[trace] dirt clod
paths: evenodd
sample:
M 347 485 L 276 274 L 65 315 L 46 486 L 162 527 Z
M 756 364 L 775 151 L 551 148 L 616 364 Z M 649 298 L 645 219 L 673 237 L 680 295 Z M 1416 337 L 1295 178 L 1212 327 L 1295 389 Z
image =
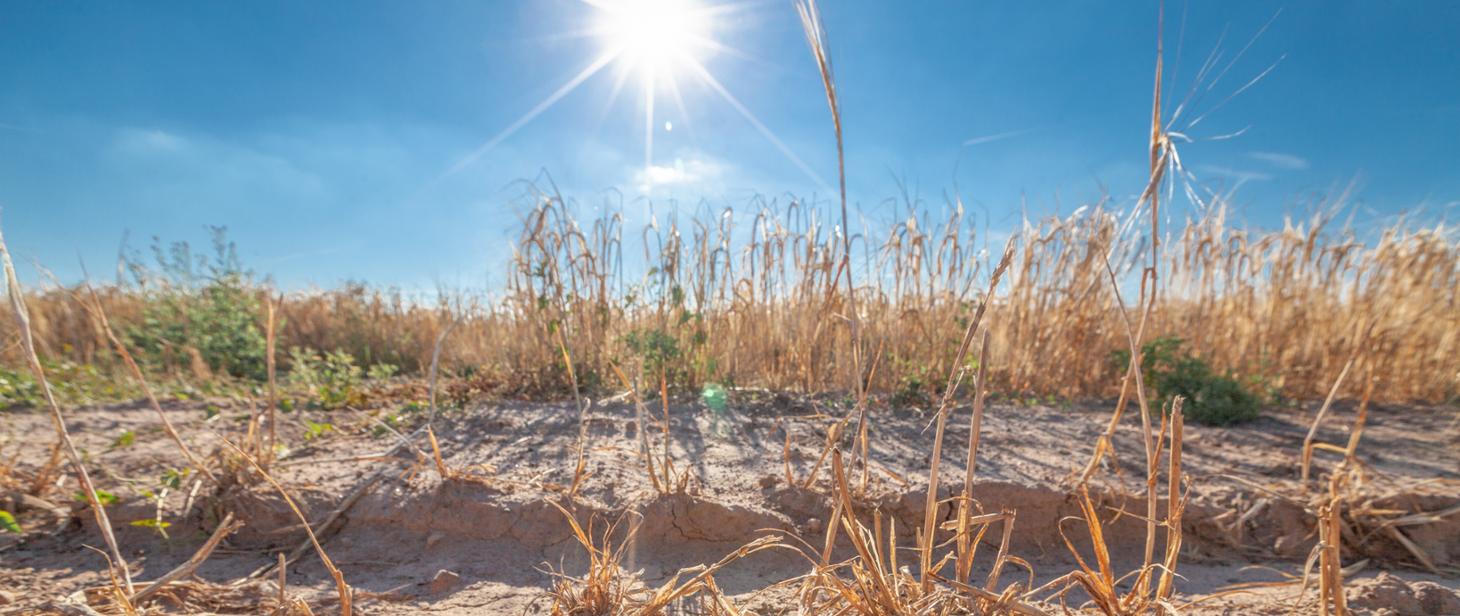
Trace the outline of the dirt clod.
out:
M 1401 616 L 1422 616 L 1460 614 L 1460 594 L 1432 582 L 1424 581 L 1409 583 L 1387 572 L 1382 572 L 1376 577 L 1354 583 L 1346 592 L 1351 607 Z
M 459 574 L 449 570 L 441 569 L 433 576 L 428 585 L 428 591 L 432 594 L 440 594 L 449 591 L 458 585 L 461 579 Z

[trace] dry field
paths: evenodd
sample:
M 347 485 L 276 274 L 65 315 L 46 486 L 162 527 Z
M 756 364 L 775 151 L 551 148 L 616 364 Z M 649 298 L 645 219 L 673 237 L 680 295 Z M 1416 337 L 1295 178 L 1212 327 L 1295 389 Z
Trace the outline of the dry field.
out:
M 996 403 L 984 409 L 971 493 L 974 506 L 975 533 L 962 579 L 984 592 L 961 591 L 952 583 L 959 563 L 944 563 L 932 593 L 921 592 L 917 578 L 932 438 L 927 410 L 886 409 L 876 412 L 868 478 L 829 459 L 811 476 L 825 445 L 826 422 L 842 412 L 834 398 L 732 390 L 732 403 L 720 414 L 697 403 L 670 405 L 669 475 L 686 481 L 657 491 L 648 477 L 640 439 L 646 438 L 659 461 L 664 434 L 658 406 L 642 418 L 631 400 L 598 400 L 588 411 L 584 476 L 573 490 L 580 417 L 572 403 L 492 402 L 450 411 L 437 418 L 439 462 L 427 438 L 417 453 L 377 424 L 377 409 L 338 411 L 334 437 L 292 444 L 269 471 L 308 516 L 324 550 L 351 588 L 353 609 L 361 613 L 601 613 L 583 604 L 612 599 L 622 610 L 641 606 L 666 587 L 679 592 L 662 613 L 830 613 L 865 600 L 861 613 L 899 613 L 884 602 L 903 601 L 911 612 L 1099 609 L 1073 573 L 1099 567 L 1075 484 L 1114 406 L 1097 402 L 1061 408 Z M 304 611 L 280 604 L 303 599 L 317 614 L 339 610 L 337 588 L 284 499 L 241 467 L 228 468 L 222 438 L 243 442 L 253 410 L 248 403 L 221 401 L 165 404 L 181 436 L 198 450 L 215 451 L 221 485 L 187 481 L 157 498 L 159 469 L 176 465 L 175 445 L 163 437 L 153 408 L 132 403 L 74 409 L 68 424 L 97 481 L 118 499 L 108 509 L 137 590 L 186 561 L 227 518 L 243 521 L 194 573 L 137 606 L 141 611 L 246 613 Z M 1270 411 L 1259 421 L 1236 428 L 1186 427 L 1181 439 L 1180 574 L 1166 600 L 1182 614 L 1315 613 L 1318 580 L 1298 581 L 1318 542 L 1314 529 L 1330 499 L 1322 481 L 1299 482 L 1300 453 L 1314 407 Z M 1460 446 L 1453 409 L 1403 405 L 1371 405 L 1359 470 L 1366 483 L 1341 494 L 1342 556 L 1349 607 L 1358 614 L 1389 606 L 1401 613 L 1451 613 L 1460 608 L 1460 515 Z M 103 614 L 122 610 L 110 588 L 104 555 L 82 545 L 104 546 L 82 504 L 59 500 L 52 512 L 37 498 L 21 508 L 26 540 L 5 546 L 7 610 L 77 613 L 83 599 Z M 1142 569 L 1145 526 L 1139 421 L 1128 415 L 1113 441 L 1117 455 L 1088 487 L 1114 577 Z M 960 404 L 944 427 L 945 448 L 935 514 L 935 558 L 962 553 L 956 530 L 972 408 Z M 822 550 L 844 494 L 869 541 L 870 559 L 840 529 L 828 558 Z M 44 438 L 6 443 L 7 459 L 23 461 L 10 472 L 26 478 L 53 450 Z M 6 416 L 6 434 L 46 434 L 50 428 L 46 412 L 27 409 Z M 1338 402 L 1317 438 L 1342 443 L 1357 408 Z M 594 571 L 567 515 L 568 510 L 596 549 L 615 550 Z M 735 558 L 696 583 L 697 568 L 739 553 L 747 544 L 764 550 Z M 129 448 L 114 447 L 114 435 L 127 429 L 145 437 Z M 282 594 L 274 559 L 291 554 Z M 1320 453 L 1316 468 L 1325 477 L 1339 462 Z M 136 521 L 168 520 L 167 538 Z M 305 431 L 301 418 L 291 417 L 282 426 L 291 436 Z M 1126 597 L 1140 580 L 1130 576 L 1114 585 Z M 1440 512 L 1431 518 L 1405 521 L 1406 512 Z M 1157 507 L 1165 517 L 1167 491 L 1160 489 Z
M 851 220 L 844 185 L 836 203 L 757 201 L 738 209 L 693 208 L 629 229 L 622 205 L 591 217 L 551 190 L 532 190 L 499 296 L 447 293 L 427 304 L 367 286 L 281 294 L 243 267 L 221 234 L 211 258 L 158 245 L 154 265 L 124 259 L 114 284 L 22 288 L 1 238 L 10 316 L 0 328 L 0 613 L 91 614 L 225 613 L 868 614 L 1460 614 L 1460 245 L 1452 229 L 1400 221 L 1379 229 L 1348 226 L 1341 196 L 1277 230 L 1252 230 L 1231 219 L 1220 195 L 1201 193 L 1180 161 L 1189 101 L 1164 101 L 1158 50 L 1150 140 L 1150 179 L 1127 208 L 1103 200 L 992 240 L 958 204 L 903 203 L 892 221 Z M 822 77 L 839 154 L 843 129 L 825 35 L 813 2 L 797 4 Z M 1186 220 L 1168 220 L 1178 189 L 1191 204 Z

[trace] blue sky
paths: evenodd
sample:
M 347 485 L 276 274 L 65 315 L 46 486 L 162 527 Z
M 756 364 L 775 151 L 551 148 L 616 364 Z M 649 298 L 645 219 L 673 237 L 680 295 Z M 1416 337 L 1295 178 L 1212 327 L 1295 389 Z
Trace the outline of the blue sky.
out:
M 206 243 L 205 225 L 227 225 L 246 263 L 290 289 L 354 279 L 414 288 L 483 286 L 498 282 L 524 199 L 521 181 L 548 172 L 562 192 L 586 210 L 620 194 L 633 225 L 654 211 L 745 204 L 752 196 L 819 195 L 835 182 L 835 155 L 825 99 L 791 2 L 741 2 L 717 12 L 704 34 L 728 48 L 697 54 L 697 60 L 807 168 L 803 170 L 691 70 L 676 72 L 683 109 L 666 89 L 657 92 L 652 172 L 646 173 L 640 74 L 616 61 L 477 157 L 470 157 L 600 56 L 607 43 L 584 32 L 602 21 L 600 9 L 573 0 L 510 2 L 11 2 L 0 10 L 0 221 L 18 260 L 40 262 L 68 282 L 79 278 L 78 256 L 95 272 L 110 272 L 123 236 L 144 250 L 154 236 Z M 938 208 L 954 190 L 994 228 L 1011 228 L 1021 217 L 1066 212 L 1107 192 L 1122 203 L 1142 188 L 1157 9 L 1154 2 L 989 3 L 847 1 L 822 6 L 844 111 L 850 194 L 859 216 L 873 226 L 893 220 L 902 188 Z M 1236 60 L 1187 119 L 1209 110 L 1182 150 L 1187 167 L 1210 190 L 1231 190 L 1238 215 L 1249 224 L 1268 227 L 1353 183 L 1360 218 L 1384 218 L 1415 209 L 1431 219 L 1455 216 L 1460 198 L 1460 2 L 1315 2 L 1167 3 L 1168 98 L 1183 97 L 1207 54 L 1219 49 L 1218 72 Z M 1276 63 L 1261 81 L 1218 109 L 1216 103 Z M 624 88 L 613 97 L 616 76 L 626 70 Z M 1244 129 L 1236 139 L 1209 140 Z

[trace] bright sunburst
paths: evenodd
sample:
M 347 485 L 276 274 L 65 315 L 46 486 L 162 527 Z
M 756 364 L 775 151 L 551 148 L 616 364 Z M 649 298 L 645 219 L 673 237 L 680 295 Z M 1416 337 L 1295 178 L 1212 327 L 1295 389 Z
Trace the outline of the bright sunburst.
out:
M 672 71 L 688 62 L 697 61 L 697 57 L 708 44 L 711 26 L 711 10 L 685 0 L 598 0 L 590 3 L 599 10 L 598 23 L 595 29 L 610 51 L 616 54 L 624 65 L 646 77 L 656 76 Z
M 686 112 L 676 78 L 684 69 L 703 66 L 701 57 L 713 44 L 711 40 L 715 9 L 691 0 L 587 0 L 597 11 L 593 32 L 602 41 L 605 55 L 612 56 L 620 69 L 614 89 L 615 95 L 622 88 L 624 80 L 632 75 L 638 79 L 642 91 L 643 119 L 644 170 L 646 175 L 653 165 L 653 152 L 655 121 L 655 103 L 661 88 L 671 93 L 682 114 Z
M 708 57 L 717 52 L 744 55 L 716 40 L 725 17 L 746 7 L 732 2 L 705 0 L 583 0 L 593 11 L 589 27 L 575 34 L 598 40 L 600 50 L 580 71 L 517 120 L 447 170 L 441 177 L 456 173 L 496 146 L 605 68 L 613 66 L 617 74 L 606 104 L 611 105 L 631 78 L 641 93 L 644 158 L 643 164 L 646 177 L 653 164 L 656 101 L 663 94 L 668 94 L 687 122 L 689 116 L 677 79 L 687 77 L 714 92 L 810 178 L 823 188 L 828 185 L 797 156 L 711 73 L 706 64 Z

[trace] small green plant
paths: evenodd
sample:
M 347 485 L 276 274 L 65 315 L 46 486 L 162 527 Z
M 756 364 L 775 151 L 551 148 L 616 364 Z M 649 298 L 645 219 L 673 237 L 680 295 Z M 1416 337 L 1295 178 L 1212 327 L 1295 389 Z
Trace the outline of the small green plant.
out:
M 700 395 L 700 399 L 703 404 L 718 414 L 724 413 L 728 407 L 728 390 L 722 385 L 715 383 L 709 383 L 703 387 Z
M 170 527 L 171 523 L 167 521 L 154 518 L 149 518 L 131 521 L 130 525 L 134 527 L 152 528 L 157 532 L 165 539 L 169 538 L 166 529 Z
M 371 381 L 382 381 L 387 380 L 396 375 L 400 371 L 397 365 L 386 363 L 377 363 L 370 366 L 366 372 L 366 378 Z
M 1208 425 L 1229 425 L 1253 420 L 1259 416 L 1260 399 L 1232 377 L 1215 372 L 1204 360 L 1185 352 L 1182 339 L 1168 336 L 1158 338 L 1142 346 L 1142 375 L 1146 385 L 1156 392 L 1158 405 L 1165 410 L 1175 395 L 1185 398 L 1184 414 L 1189 420 Z M 1122 372 L 1130 362 L 1129 350 L 1119 350 L 1111 353 L 1112 365 Z
M 94 493 L 98 502 L 105 506 L 110 506 L 119 502 L 119 498 L 114 494 L 97 488 Z M 73 500 L 84 503 L 89 502 L 84 492 L 79 491 L 73 494 Z
M 5 510 L 0 510 L 0 528 L 10 533 L 21 534 L 24 532 L 14 515 Z
M 89 404 L 101 400 L 115 400 L 128 398 L 136 393 L 93 363 L 80 363 L 66 359 L 55 360 L 43 357 L 42 364 L 53 393 L 61 404 Z M 44 404 L 44 396 L 29 371 L 24 369 L 0 368 L 0 409 L 16 406 L 38 407 Z M 61 350 L 68 353 L 73 351 L 68 347 Z
M 303 438 L 307 441 L 311 441 L 322 437 L 326 434 L 335 430 L 333 424 L 327 422 L 321 423 L 305 420 L 306 430 Z
M 891 402 L 894 406 L 905 407 L 925 406 L 931 403 L 933 393 L 929 383 L 930 376 L 927 364 L 903 360 L 898 362 L 900 369 L 896 372 L 899 374 L 897 387 L 892 396 Z
M 28 372 L 0 368 L 0 407 L 23 406 L 35 407 L 40 405 L 42 401 L 41 391 L 34 380 Z
M 640 360 L 645 372 L 656 375 L 662 371 L 666 373 L 670 381 L 674 381 L 673 375 L 667 374 L 675 371 L 671 366 L 680 358 L 681 352 L 677 340 L 663 329 L 634 329 L 623 336 L 622 341 L 629 351 Z
M 119 435 L 112 443 L 112 448 L 126 448 L 132 446 L 135 442 L 135 432 L 132 430 L 126 430 Z
M 160 486 L 170 489 L 179 489 L 182 484 L 190 473 L 190 469 L 185 468 L 180 471 L 176 469 L 166 469 L 160 478 Z
M 288 378 L 289 384 L 308 390 L 314 396 L 314 405 L 325 410 L 333 410 L 362 402 L 363 396 L 361 389 L 363 372 L 349 353 L 339 350 L 320 356 L 312 351 L 294 347 L 290 351 L 292 365 Z

